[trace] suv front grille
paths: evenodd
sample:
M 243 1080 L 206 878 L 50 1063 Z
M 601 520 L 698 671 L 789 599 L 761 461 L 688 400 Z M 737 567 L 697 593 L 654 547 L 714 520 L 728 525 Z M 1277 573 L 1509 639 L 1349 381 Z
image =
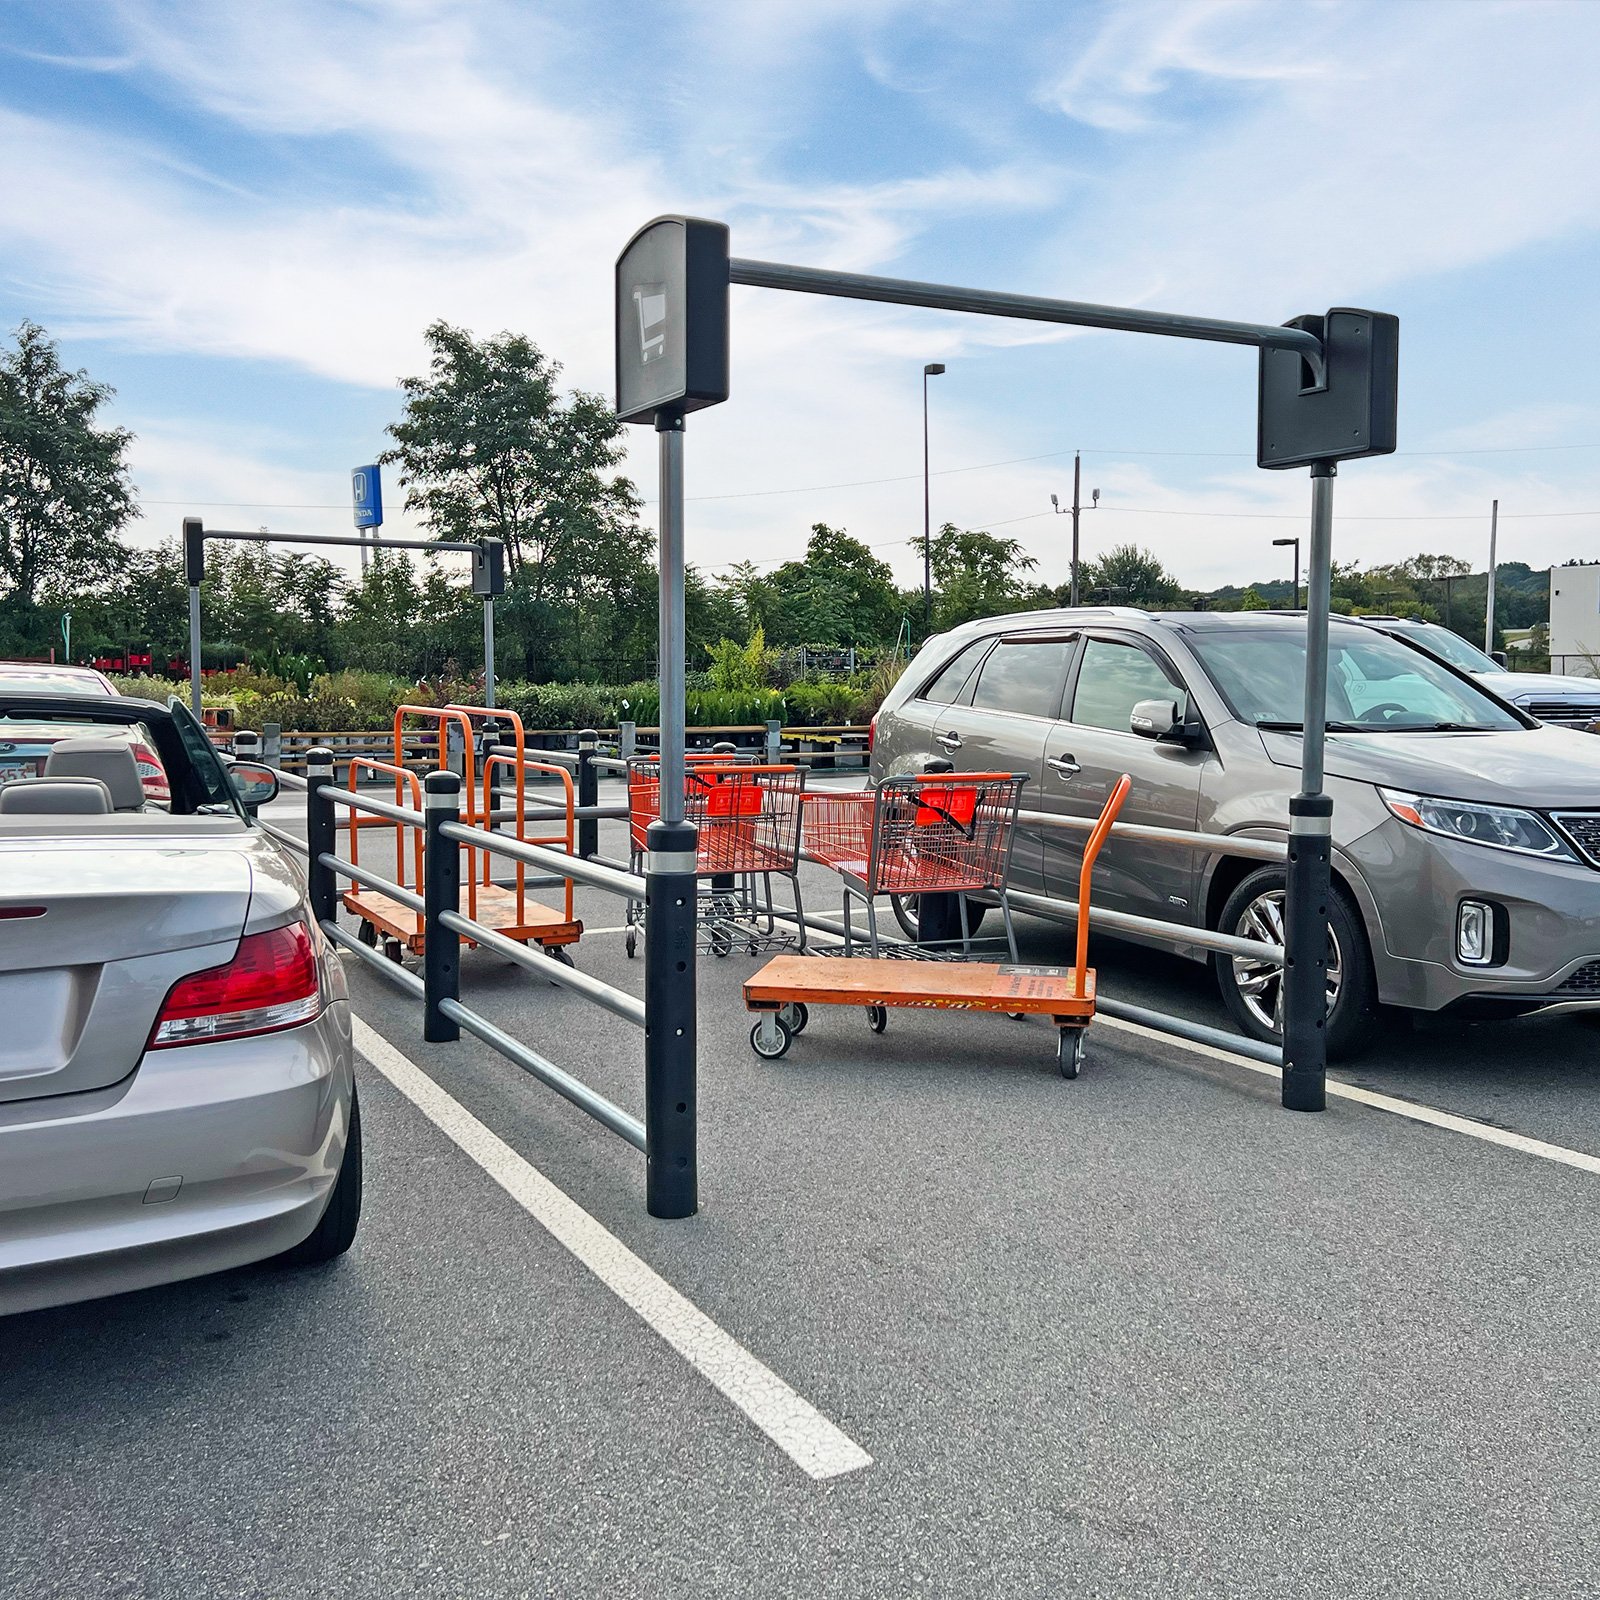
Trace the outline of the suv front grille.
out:
M 1600 961 L 1592 961 L 1577 970 L 1564 981 L 1555 992 L 1559 994 L 1588 995 L 1600 996 Z
M 1558 725 L 1585 728 L 1592 722 L 1600 719 L 1600 699 L 1588 701 L 1531 699 L 1522 703 L 1522 709 L 1540 721 Z
M 1576 845 L 1590 865 L 1600 867 L 1600 812 L 1551 812 L 1552 817 Z

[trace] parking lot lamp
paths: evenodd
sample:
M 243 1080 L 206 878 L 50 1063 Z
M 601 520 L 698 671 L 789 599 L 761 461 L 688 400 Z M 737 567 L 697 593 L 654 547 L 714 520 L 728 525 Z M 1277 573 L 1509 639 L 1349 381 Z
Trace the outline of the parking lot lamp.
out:
M 924 365 L 922 386 L 924 446 L 924 631 L 925 637 L 931 633 L 931 538 L 928 406 L 928 377 L 945 374 L 945 366 L 939 362 Z
M 1285 537 L 1272 540 L 1274 547 L 1283 547 L 1292 546 L 1294 550 L 1292 575 L 1293 609 L 1300 609 L 1300 588 L 1299 584 L 1300 564 L 1300 549 L 1301 541 L 1299 537 Z

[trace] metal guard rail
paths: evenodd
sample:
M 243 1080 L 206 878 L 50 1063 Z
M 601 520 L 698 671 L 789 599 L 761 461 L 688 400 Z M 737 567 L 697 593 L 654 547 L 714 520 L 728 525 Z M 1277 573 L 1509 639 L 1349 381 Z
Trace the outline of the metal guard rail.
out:
M 1226 854 L 1273 863 L 1287 862 L 1288 851 L 1285 843 L 1230 834 L 1211 834 L 1117 821 L 1112 828 L 1113 837 L 1181 848 L 1192 848 L 1214 854 Z M 1019 809 L 1017 820 L 1035 827 L 1088 833 L 1095 825 L 1095 818 L 1068 816 Z
M 445 822 L 440 827 L 441 834 L 448 839 L 556 872 L 593 887 L 630 899 L 644 899 L 647 886 L 645 877 L 629 872 L 623 872 L 585 859 L 456 822 Z

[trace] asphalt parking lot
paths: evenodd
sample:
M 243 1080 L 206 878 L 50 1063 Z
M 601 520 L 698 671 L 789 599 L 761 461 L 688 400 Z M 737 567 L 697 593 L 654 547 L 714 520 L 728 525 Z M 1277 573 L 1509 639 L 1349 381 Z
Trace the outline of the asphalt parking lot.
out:
M 414 1005 L 347 960 L 372 1059 L 358 1066 L 369 1161 L 365 1223 L 349 1257 L 308 1273 L 259 1268 L 0 1323 L 0 1478 L 11 1513 L 0 1536 L 0 1593 L 8 1596 L 551 1595 L 1579 1595 L 1596 1593 L 1600 1553 L 1596 1172 L 1337 1098 L 1320 1117 L 1281 1112 L 1272 1080 L 1235 1062 L 1101 1022 L 1079 1081 L 1058 1077 L 1050 1029 L 984 1016 L 896 1013 L 878 1038 L 855 1010 L 820 1011 L 782 1062 L 754 1058 L 737 986 L 760 963 L 739 952 L 700 964 L 701 1213 L 682 1222 L 647 1217 L 639 1155 L 476 1042 L 424 1047 Z M 1489 1027 L 1430 1023 L 1395 1036 L 1340 1079 L 1595 1156 L 1597 1029 L 1571 1016 Z M 439 1123 L 439 1089 L 478 1127 L 548 1180 L 871 1460 L 813 1478 L 552 1234 Z M 481 951 L 464 959 L 464 998 L 635 1113 L 643 1106 L 637 1031 Z M 1095 950 L 1106 992 L 1222 1023 L 1203 968 L 1104 940 Z M 584 891 L 581 967 L 638 994 L 644 974 L 621 947 L 620 902 Z M 1024 918 L 1024 960 L 1059 954 L 1065 931 Z M 400 1055 L 436 1088 L 423 1107 Z

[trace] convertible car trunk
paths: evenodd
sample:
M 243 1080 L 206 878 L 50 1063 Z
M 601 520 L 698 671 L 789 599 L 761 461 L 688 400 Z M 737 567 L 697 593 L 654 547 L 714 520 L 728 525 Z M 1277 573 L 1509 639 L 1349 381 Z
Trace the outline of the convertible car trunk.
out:
M 251 893 L 251 865 L 238 849 L 135 837 L 51 839 L 18 837 L 0 837 L 0 1103 L 100 1089 L 119 1082 L 137 1067 L 167 992 L 180 977 L 227 962 L 244 929 Z

